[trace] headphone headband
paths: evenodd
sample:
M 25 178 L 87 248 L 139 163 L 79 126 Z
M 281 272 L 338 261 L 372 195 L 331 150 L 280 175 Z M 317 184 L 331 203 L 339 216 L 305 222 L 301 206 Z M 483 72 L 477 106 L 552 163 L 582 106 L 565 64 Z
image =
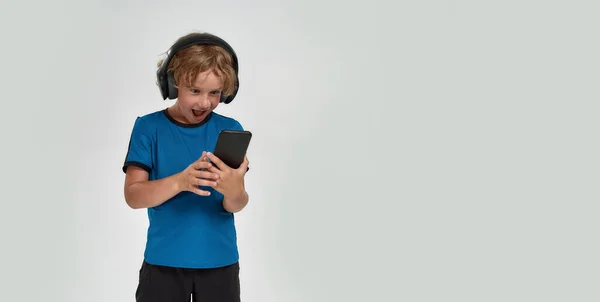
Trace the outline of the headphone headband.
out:
M 226 41 L 219 37 L 208 33 L 193 33 L 182 38 L 174 43 L 167 53 L 167 56 L 157 71 L 157 81 L 163 100 L 177 98 L 177 91 L 173 74 L 168 71 L 168 67 L 174 55 L 181 50 L 194 45 L 213 45 L 221 47 L 227 51 L 232 56 L 232 66 L 235 72 L 234 89 L 232 95 L 227 97 L 222 95 L 221 98 L 221 102 L 228 104 L 234 99 L 239 88 L 238 65 L 238 59 L 234 50 Z

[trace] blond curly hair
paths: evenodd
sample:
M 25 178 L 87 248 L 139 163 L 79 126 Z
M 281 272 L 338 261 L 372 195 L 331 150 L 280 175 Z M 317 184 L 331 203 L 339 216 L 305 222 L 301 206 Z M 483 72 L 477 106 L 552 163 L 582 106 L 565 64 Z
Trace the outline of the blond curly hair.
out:
M 191 87 L 199 74 L 211 70 L 223 81 L 223 89 L 222 93 L 225 97 L 233 94 L 235 88 L 236 74 L 233 65 L 233 60 L 230 54 L 224 48 L 214 45 L 193 45 L 177 52 L 170 61 L 167 72 L 173 72 L 176 87 Z M 165 59 L 164 58 L 158 61 L 157 67 L 161 67 Z M 186 38 L 187 35 L 180 38 L 179 40 Z

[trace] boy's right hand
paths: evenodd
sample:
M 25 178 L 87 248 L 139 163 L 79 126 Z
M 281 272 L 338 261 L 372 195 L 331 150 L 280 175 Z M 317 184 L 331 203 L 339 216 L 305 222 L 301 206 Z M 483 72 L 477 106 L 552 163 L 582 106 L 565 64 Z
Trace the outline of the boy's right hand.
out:
M 209 196 L 210 192 L 198 188 L 198 186 L 204 186 L 213 187 L 217 185 L 217 181 L 219 177 L 218 174 L 209 171 L 208 169 L 213 166 L 212 163 L 206 160 L 203 153 L 203 156 L 195 162 L 191 164 L 183 171 L 177 175 L 177 182 L 181 191 L 187 191 L 192 192 L 201 196 Z

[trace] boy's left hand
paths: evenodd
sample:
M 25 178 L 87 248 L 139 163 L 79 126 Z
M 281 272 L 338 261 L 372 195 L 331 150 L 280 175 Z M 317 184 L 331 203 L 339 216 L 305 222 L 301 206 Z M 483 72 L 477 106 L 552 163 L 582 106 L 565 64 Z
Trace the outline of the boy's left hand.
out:
M 245 191 L 244 179 L 249 163 L 248 158 L 245 156 L 243 161 L 239 168 L 235 169 L 232 168 L 227 165 L 212 153 L 206 152 L 202 156 L 213 162 L 213 166 L 208 170 L 219 175 L 217 183 L 213 188 L 225 196 L 231 196 L 231 197 L 244 195 Z

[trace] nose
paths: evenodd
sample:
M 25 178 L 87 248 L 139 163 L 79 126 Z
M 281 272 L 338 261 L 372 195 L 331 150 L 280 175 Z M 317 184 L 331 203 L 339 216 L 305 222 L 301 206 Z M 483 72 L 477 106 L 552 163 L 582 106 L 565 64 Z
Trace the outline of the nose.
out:
M 210 108 L 211 103 L 210 102 L 210 98 L 208 94 L 202 94 L 199 98 L 198 103 L 201 108 L 206 109 Z

